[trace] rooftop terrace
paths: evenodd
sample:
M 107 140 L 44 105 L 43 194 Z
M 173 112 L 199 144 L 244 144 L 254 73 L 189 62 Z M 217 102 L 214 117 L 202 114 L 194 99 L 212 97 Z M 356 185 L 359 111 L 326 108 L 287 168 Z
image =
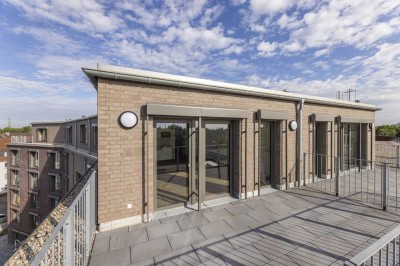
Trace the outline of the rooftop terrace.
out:
M 381 210 L 350 199 L 342 198 L 310 188 L 305 187 L 282 191 L 278 191 L 258 197 L 234 201 L 227 204 L 165 218 L 159 219 L 146 224 L 135 225 L 97 234 L 95 238 L 89 265 L 206 265 L 341 265 L 366 248 L 397 226 L 400 218 L 397 214 Z

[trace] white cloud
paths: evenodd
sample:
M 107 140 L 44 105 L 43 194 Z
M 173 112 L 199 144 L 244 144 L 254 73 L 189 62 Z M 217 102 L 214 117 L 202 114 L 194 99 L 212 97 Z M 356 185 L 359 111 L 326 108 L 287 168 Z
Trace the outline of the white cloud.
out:
M 77 0 L 70 0 L 66 1 L 60 0 L 47 1 L 35 0 L 26 1 L 20 0 L 4 0 L 8 3 L 21 9 L 25 14 L 27 16 L 32 19 L 44 19 L 81 31 L 102 33 L 106 32 L 110 32 L 117 29 L 122 24 L 122 20 L 115 15 L 110 13 L 107 13 L 104 7 L 99 3 L 94 0 L 87 0 L 83 1 Z
M 257 46 L 257 50 L 260 52 L 257 54 L 268 57 L 275 55 L 275 52 L 278 47 L 276 43 L 274 42 L 265 42 L 263 41 Z
M 282 11 L 284 10 L 293 4 L 291 0 L 273 0 L 275 1 L 267 0 L 250 0 L 250 8 L 253 16 L 258 17 L 265 14 L 269 14 L 274 13 L 278 11 Z

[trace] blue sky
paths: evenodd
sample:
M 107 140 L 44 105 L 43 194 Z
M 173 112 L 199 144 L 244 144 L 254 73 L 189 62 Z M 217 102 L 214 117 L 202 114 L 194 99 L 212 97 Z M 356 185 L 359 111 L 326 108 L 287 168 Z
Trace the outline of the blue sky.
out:
M 262 87 L 334 98 L 337 90 L 356 89 L 360 101 L 375 104 L 383 108 L 377 115 L 377 124 L 400 122 L 400 1 L 363 0 L 343 1 L 286 0 L 174 1 L 140 1 L 50 0 L 44 1 L 0 0 L 0 128 L 6 126 L 8 118 L 12 119 L 13 126 L 22 126 L 34 121 L 63 120 L 96 113 L 96 92 L 82 74 L 81 67 L 95 67 L 98 62 L 182 75 L 205 78 Z

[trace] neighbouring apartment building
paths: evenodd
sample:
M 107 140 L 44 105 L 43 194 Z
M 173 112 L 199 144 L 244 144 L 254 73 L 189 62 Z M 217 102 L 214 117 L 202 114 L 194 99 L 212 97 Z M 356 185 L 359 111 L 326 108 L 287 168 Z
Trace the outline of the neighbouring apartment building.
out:
M 15 136 L 8 145 L 8 214 L 9 232 L 8 237 L 9 241 L 22 240 L 31 233 L 57 204 L 62 197 L 72 188 L 97 159 L 97 115 L 63 122 L 32 122 L 32 135 L 31 142 L 24 136 Z
M 4 137 L 0 137 L 0 193 L 5 193 L 7 189 L 7 145 L 10 141 L 11 143 L 11 137 L 7 136 L 2 136 Z
M 185 207 L 200 209 L 205 202 L 226 197 L 242 198 L 259 195 L 272 189 L 285 189 L 307 182 L 308 176 L 302 175 L 301 162 L 304 154 L 324 154 L 328 159 L 318 162 L 320 178 L 330 178 L 335 171 L 332 156 L 355 159 L 341 161 L 339 170 L 351 169 L 356 160 L 374 161 L 374 133 L 375 113 L 380 108 L 367 104 L 277 91 L 253 87 L 105 65 L 100 65 L 95 69 L 82 69 L 98 92 L 98 220 L 100 231 L 108 230 L 152 219 L 159 211 Z M 367 164 L 362 167 L 371 167 Z

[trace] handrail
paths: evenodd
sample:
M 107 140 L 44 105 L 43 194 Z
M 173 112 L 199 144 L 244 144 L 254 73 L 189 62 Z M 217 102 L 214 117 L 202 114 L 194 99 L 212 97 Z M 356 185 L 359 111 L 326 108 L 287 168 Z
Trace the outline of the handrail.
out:
M 392 258 L 391 258 L 393 265 L 398 265 L 396 261 L 396 239 L 400 234 L 400 224 L 398 226 L 371 245 L 367 248 L 362 251 L 344 264 L 349 266 L 358 265 L 363 265 L 369 260 L 374 260 L 374 255 L 379 253 L 379 266 L 382 260 L 382 251 L 386 248 L 386 266 L 389 262 L 389 255 L 390 244 L 392 243 L 393 247 L 392 254 Z
M 43 264 L 86 265 L 89 259 L 90 252 L 95 233 L 96 221 L 96 177 L 97 161 L 83 176 L 82 178 L 49 214 L 35 230 L 22 244 L 8 261 L 5 265 L 39 265 Z

